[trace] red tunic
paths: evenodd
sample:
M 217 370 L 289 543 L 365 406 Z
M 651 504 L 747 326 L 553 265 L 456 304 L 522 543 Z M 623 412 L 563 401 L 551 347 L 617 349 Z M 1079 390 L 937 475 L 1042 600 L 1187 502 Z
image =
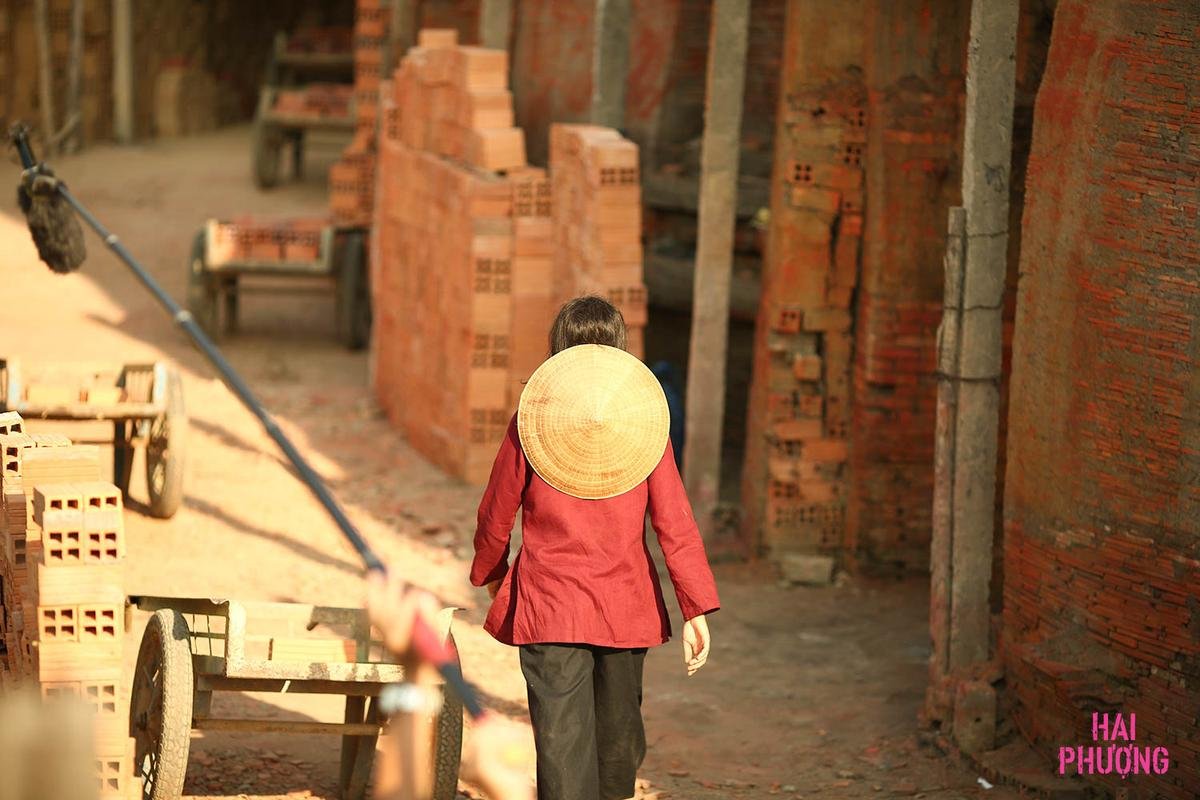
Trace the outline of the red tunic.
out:
M 620 496 L 595 501 L 576 498 L 552 488 L 532 469 L 522 451 L 514 415 L 499 451 L 479 508 L 471 581 L 476 587 L 504 578 L 487 617 L 484 628 L 502 643 L 514 645 L 538 643 L 580 643 L 621 648 L 651 647 L 669 640 L 671 630 L 657 572 L 645 540 L 645 517 L 648 508 L 685 619 L 718 610 L 719 600 L 705 550 L 668 443 L 662 459 L 647 480 Z M 518 508 L 522 509 L 523 544 L 510 570 L 508 563 L 511 532 Z

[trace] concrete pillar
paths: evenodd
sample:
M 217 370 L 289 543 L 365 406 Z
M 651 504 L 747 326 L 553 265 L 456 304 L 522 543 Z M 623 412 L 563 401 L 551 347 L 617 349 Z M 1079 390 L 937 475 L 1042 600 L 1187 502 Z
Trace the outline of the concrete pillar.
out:
M 592 123 L 621 130 L 624 126 L 626 83 L 630 64 L 631 0 L 596 0 L 594 26 L 592 86 L 590 119 Z
M 967 667 L 990 658 L 990 617 L 989 594 L 992 560 L 1002 344 L 1002 312 L 1006 275 L 1018 0 L 975 0 L 972 6 L 966 82 L 966 110 L 962 176 L 963 208 L 951 209 L 947 250 L 943 320 L 938 340 L 938 437 L 936 441 L 931 613 L 933 684 L 942 684 Z M 944 716 L 947 693 L 930 700 L 938 716 Z M 978 730 L 968 734 L 974 747 L 979 743 Z
M 722 424 L 724 415 L 725 373 L 739 163 L 741 148 L 741 125 L 750 0 L 716 0 L 713 6 L 707 69 L 705 126 L 702 143 L 697 253 L 687 388 L 686 432 L 684 455 L 686 484 L 702 533 L 711 532 L 712 514 L 718 501 L 721 467 Z
M 131 143 L 134 138 L 134 88 L 133 69 L 132 0 L 113 0 L 113 69 L 114 137 L 120 143 Z
M 482 0 L 480 9 L 479 26 L 479 37 L 480 45 L 487 48 L 507 50 L 510 42 L 513 7 L 512 0 Z

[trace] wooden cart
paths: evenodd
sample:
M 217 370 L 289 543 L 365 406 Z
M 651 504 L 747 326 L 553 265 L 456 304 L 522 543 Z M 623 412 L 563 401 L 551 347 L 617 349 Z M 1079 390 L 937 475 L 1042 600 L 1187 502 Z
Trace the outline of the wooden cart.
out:
M 175 369 L 162 362 L 118 365 L 100 364 L 69 364 L 25 365 L 17 360 L 0 358 L 0 411 L 16 411 L 26 419 L 90 421 L 111 421 L 113 426 L 113 481 L 128 498 L 135 448 L 143 448 L 150 515 L 160 518 L 171 518 L 182 504 L 187 422 L 181 377 Z
M 403 668 L 388 661 L 381 643 L 372 640 L 365 612 L 361 609 L 322 607 L 296 604 L 167 597 L 138 596 L 129 598 L 129 605 L 152 613 L 140 645 L 131 694 L 130 734 L 135 740 L 135 767 L 143 780 L 147 800 L 176 800 L 182 794 L 191 730 L 341 735 L 340 789 L 343 800 L 359 800 L 364 797 L 381 728 L 378 697 L 384 686 L 403 680 Z M 212 714 L 212 694 L 225 691 L 277 692 L 344 695 L 346 699 L 343 723 L 221 718 Z M 453 800 L 456 794 L 463 725 L 462 704 L 452 692 L 444 692 L 445 704 L 434 725 L 434 800 Z M 450 638 L 450 608 L 440 618 L 442 636 Z M 325 635 L 341 634 L 338 638 L 315 639 L 305 634 L 319 627 Z
M 316 228 L 312 227 L 323 220 L 296 218 L 288 220 L 237 222 L 209 220 L 195 236 L 189 261 L 188 284 L 188 310 L 209 336 L 236 331 L 240 297 L 255 291 L 271 294 L 309 291 L 334 295 L 338 337 L 349 349 L 362 349 L 369 341 L 371 318 L 365 229 L 357 227 L 335 225 L 327 221 Z M 278 281 L 251 283 L 262 278 L 305 279 L 285 287 Z
M 255 116 L 253 134 L 253 170 L 255 181 L 260 188 L 271 188 L 279 182 L 281 169 L 281 155 L 285 144 L 291 144 L 294 177 L 302 177 L 306 134 L 312 131 L 324 131 L 351 134 L 356 125 L 354 108 L 338 113 L 304 114 L 281 111 L 276 108 L 279 92 L 289 87 L 303 86 L 305 80 L 334 78 L 353 84 L 354 55 L 351 49 L 341 52 L 296 52 L 289 44 L 289 38 L 281 32 L 275 39 Z

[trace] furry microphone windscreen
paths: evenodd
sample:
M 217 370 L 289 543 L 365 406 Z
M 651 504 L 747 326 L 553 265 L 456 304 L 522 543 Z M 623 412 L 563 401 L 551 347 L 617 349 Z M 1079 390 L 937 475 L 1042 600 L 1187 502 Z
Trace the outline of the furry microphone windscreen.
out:
M 48 168 L 26 170 L 18 187 L 18 203 L 25 216 L 40 258 L 53 272 L 65 274 L 77 270 L 86 258 L 86 252 L 82 228 L 71 206 L 59 191 L 59 182 Z

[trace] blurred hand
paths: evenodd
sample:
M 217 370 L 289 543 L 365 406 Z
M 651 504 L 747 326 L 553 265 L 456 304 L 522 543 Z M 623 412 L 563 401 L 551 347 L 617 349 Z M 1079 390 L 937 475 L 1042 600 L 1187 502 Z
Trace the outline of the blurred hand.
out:
M 437 599 L 427 592 L 409 586 L 392 571 L 385 575 L 373 570 L 368 577 L 367 611 L 370 622 L 379 631 L 384 645 L 393 653 L 401 657 L 410 655 L 413 625 L 419 615 L 431 629 L 436 629 L 436 618 L 439 608 Z M 422 662 L 410 680 L 423 683 L 436 682 L 436 668 Z
M 688 676 L 694 675 L 706 662 L 711 648 L 711 640 L 705 616 L 699 615 L 686 621 L 684 625 L 683 638 L 684 659 Z
M 477 786 L 492 800 L 533 800 L 534 794 L 530 777 L 534 772 L 535 756 L 531 746 L 531 734 L 526 726 L 519 725 L 494 713 L 490 713 L 472 725 L 462 759 L 461 774 L 463 779 Z
M 498 592 L 502 583 L 502 579 L 498 579 L 487 584 L 486 587 L 490 598 L 494 599 Z

